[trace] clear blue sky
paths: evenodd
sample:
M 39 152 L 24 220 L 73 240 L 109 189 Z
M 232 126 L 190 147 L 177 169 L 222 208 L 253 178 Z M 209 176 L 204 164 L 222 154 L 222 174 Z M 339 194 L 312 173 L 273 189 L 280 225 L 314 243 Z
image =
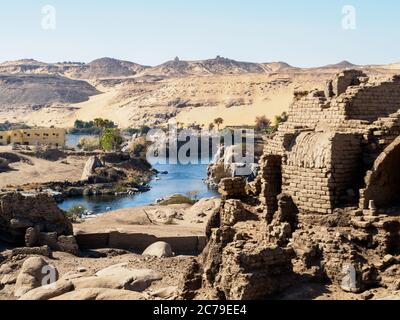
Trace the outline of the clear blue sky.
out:
M 99 0 L 9 0 L 0 2 L 0 61 L 30 58 L 51 62 L 69 60 L 87 62 L 100 57 L 108 56 L 154 66 L 176 56 L 189 60 L 211 58 L 219 55 L 239 60 L 259 62 L 284 61 L 296 66 L 316 66 L 346 60 L 359 64 L 400 62 L 400 1 L 396 0 L 246 0 L 118 0 L 111 1 Z M 56 8 L 56 30 L 43 30 L 41 26 L 42 15 L 41 8 L 48 3 Z M 345 31 L 342 26 L 342 9 L 343 5 L 354 5 L 357 15 L 357 29 Z

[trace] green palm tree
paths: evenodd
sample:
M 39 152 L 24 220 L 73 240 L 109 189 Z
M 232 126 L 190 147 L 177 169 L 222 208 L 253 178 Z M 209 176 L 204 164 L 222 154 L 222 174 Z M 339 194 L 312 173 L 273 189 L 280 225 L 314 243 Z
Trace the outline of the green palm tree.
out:
M 217 126 L 219 132 L 220 129 L 220 124 L 221 126 L 224 122 L 224 121 L 223 119 L 219 117 L 220 118 L 216 118 L 214 121 L 214 122 Z

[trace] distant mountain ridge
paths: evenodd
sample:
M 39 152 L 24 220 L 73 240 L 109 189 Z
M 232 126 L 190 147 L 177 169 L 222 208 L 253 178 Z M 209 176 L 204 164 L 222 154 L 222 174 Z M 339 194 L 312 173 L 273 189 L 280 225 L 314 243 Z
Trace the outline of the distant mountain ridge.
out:
M 354 68 L 372 67 L 377 68 L 395 68 L 400 67 L 400 65 L 395 63 L 386 65 L 360 66 L 347 61 L 342 61 L 336 64 L 331 64 L 319 67 L 309 68 L 302 68 L 294 67 L 285 62 L 256 63 L 252 62 L 244 62 L 218 56 L 212 59 L 189 61 L 181 60 L 177 57 L 173 60 L 164 63 L 157 66 L 147 66 L 132 62 L 107 57 L 103 58 L 97 59 L 89 63 L 71 62 L 47 63 L 42 62 L 31 59 L 25 59 L 0 63 L 0 74 L 56 74 L 72 78 L 83 79 L 97 79 L 135 77 L 147 76 L 166 77 L 202 76 L 207 75 L 229 75 L 252 74 L 267 74 L 279 72 L 300 72 L 310 70 L 321 70 L 332 71 Z
M 15 61 L 11 61 L 0 63 L 0 74 L 14 74 L 18 73 L 31 74 L 41 74 L 46 73 L 63 75 L 75 78 L 86 79 L 91 79 L 121 77 L 148 76 L 175 77 L 188 76 L 215 75 L 221 75 L 255 73 L 258 74 L 294 69 L 296 69 L 284 62 L 261 63 L 243 62 L 217 56 L 216 58 L 203 60 L 191 61 L 184 61 L 177 58 L 154 67 L 146 66 L 131 62 L 112 58 L 100 58 L 86 64 L 77 62 L 47 63 L 40 62 L 32 59 L 26 59 Z

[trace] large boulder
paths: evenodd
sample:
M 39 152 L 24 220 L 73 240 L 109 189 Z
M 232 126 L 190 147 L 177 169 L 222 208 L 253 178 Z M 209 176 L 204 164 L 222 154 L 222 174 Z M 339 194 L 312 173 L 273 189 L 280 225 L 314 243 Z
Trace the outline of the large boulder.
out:
M 124 273 L 112 275 L 101 276 L 85 277 L 72 280 L 73 284 L 76 289 L 96 288 L 115 289 L 121 289 L 139 292 L 141 292 L 148 288 L 154 281 L 162 279 L 161 277 L 153 272 L 150 274 L 137 274 L 133 271 L 128 270 Z
M 142 255 L 147 256 L 153 256 L 161 258 L 173 257 L 173 253 L 171 247 L 168 243 L 159 241 L 153 244 L 146 248 Z
M 61 209 L 59 209 L 54 199 L 46 194 L 26 195 L 16 192 L 0 195 L 0 239 L 13 244 L 21 245 L 25 245 L 25 240 L 31 241 L 33 238 L 25 239 L 26 232 L 28 228 L 36 227 L 41 232 L 48 233 L 55 232 L 58 236 L 65 235 L 73 235 L 73 229 L 72 225 Z
M 71 277 L 69 279 L 74 285 L 75 289 L 99 288 L 108 289 L 121 289 L 139 292 L 141 292 L 148 288 L 154 281 L 162 280 L 162 276 L 156 272 L 148 269 L 131 269 L 125 268 L 126 264 L 117 264 L 98 271 L 95 276 Z
M 161 300 L 173 300 L 177 299 L 179 295 L 179 291 L 178 287 L 174 286 L 169 286 L 171 287 L 167 287 L 150 292 L 150 297 L 151 295 L 154 299 Z
M 47 278 L 54 281 L 58 279 L 58 273 L 56 269 L 48 264 L 43 258 L 39 257 L 31 257 L 25 260 L 18 275 L 15 287 L 14 293 L 15 297 L 20 297 L 28 292 L 45 284 Z
M 81 179 L 83 181 L 87 181 L 92 174 L 94 173 L 96 168 L 103 167 L 103 165 L 99 158 L 96 156 L 91 156 L 87 161 L 84 168 Z
M 121 274 L 130 272 L 134 272 L 136 270 L 130 270 L 125 267 L 129 264 L 127 263 L 120 263 L 118 264 L 112 265 L 103 269 L 99 270 L 95 275 L 99 277 L 105 276 L 109 276 Z
M 69 292 L 52 299 L 51 300 L 71 301 L 90 300 L 114 300 L 118 301 L 123 300 L 132 300 L 130 301 L 139 300 L 144 300 L 143 295 L 137 292 L 130 291 L 124 290 L 113 289 L 99 288 L 86 288 L 84 289 L 79 289 L 75 291 Z
M 207 173 L 207 177 L 206 182 L 209 186 L 213 187 L 217 187 L 221 180 L 225 178 L 232 177 L 233 175 L 230 165 L 225 165 L 223 159 L 216 163 L 212 163 L 208 166 Z
M 3 172 L 9 170 L 9 161 L 7 159 L 1 158 L 0 159 L 0 172 Z
M 14 284 L 16 283 L 18 273 L 17 275 L 16 269 L 17 271 L 21 266 L 20 262 L 4 262 L 4 263 L 0 265 L 0 287 L 7 285 Z
M 48 300 L 53 298 L 64 294 L 73 290 L 74 288 L 72 282 L 64 280 L 60 280 L 55 283 L 39 287 L 35 289 L 29 291 L 20 297 L 19 300 Z

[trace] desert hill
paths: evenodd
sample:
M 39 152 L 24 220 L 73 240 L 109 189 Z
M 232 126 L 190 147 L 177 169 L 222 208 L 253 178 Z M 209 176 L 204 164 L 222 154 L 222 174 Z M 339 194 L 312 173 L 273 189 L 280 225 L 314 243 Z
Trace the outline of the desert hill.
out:
M 59 66 L 55 64 L 50 64 L 38 61 L 31 59 L 24 59 L 20 60 L 14 61 L 9 61 L 0 63 L 0 74 L 17 74 L 21 73 L 26 74 L 49 74 L 58 73 L 60 70 Z
M 21 73 L 28 74 L 59 74 L 74 78 L 87 79 L 115 78 L 122 77 L 139 77 L 148 76 L 169 77 L 192 76 L 244 74 L 251 74 L 277 72 L 284 70 L 297 69 L 284 62 L 260 63 L 242 62 L 218 56 L 212 59 L 193 61 L 184 61 L 177 58 L 154 67 L 144 66 L 136 63 L 110 58 L 103 58 L 97 59 L 89 63 L 71 62 L 47 63 L 42 62 L 31 59 L 26 59 L 15 61 L 9 61 L 0 63 L 0 73 L 15 74 Z
M 319 68 L 324 69 L 348 69 L 357 68 L 358 66 L 348 61 L 344 60 L 336 64 L 330 64 Z
M 92 86 L 84 81 L 80 81 L 72 80 L 68 78 L 55 75 L 45 74 L 18 74 L 0 75 L 0 108 L 14 108 L 30 106 L 36 108 L 51 105 L 56 103 L 61 104 L 77 103 L 87 101 L 89 97 L 100 93 Z
M 74 76 L 84 79 L 113 78 L 116 77 L 130 77 L 142 72 L 148 68 L 148 67 L 137 64 L 132 62 L 119 60 L 110 58 L 100 58 L 102 59 L 97 59 L 89 63 L 82 66 L 80 70 L 76 70 Z
M 222 75 L 252 73 L 261 73 L 265 72 L 264 68 L 260 64 L 245 62 L 241 62 L 218 56 L 214 59 L 196 61 L 182 61 L 177 58 L 174 60 L 146 70 L 146 74 L 166 76 L 184 76 L 211 75 L 215 74 Z
M 264 70 L 264 71 L 268 73 L 270 72 L 274 72 L 291 71 L 289 70 L 294 71 L 299 70 L 299 68 L 294 67 L 285 62 L 272 62 L 270 63 L 264 63 L 260 64 Z
M 26 74 L 56 74 L 63 75 L 74 78 L 89 79 L 109 78 L 120 77 L 128 77 L 133 76 L 143 71 L 148 67 L 137 64 L 132 62 L 119 60 L 111 58 L 100 58 L 89 63 L 71 62 L 45 63 L 31 59 L 25 59 L 21 60 L 4 62 L 0 64 L 0 74 L 4 73 L 11 74 L 17 74 L 21 73 Z

